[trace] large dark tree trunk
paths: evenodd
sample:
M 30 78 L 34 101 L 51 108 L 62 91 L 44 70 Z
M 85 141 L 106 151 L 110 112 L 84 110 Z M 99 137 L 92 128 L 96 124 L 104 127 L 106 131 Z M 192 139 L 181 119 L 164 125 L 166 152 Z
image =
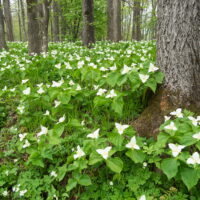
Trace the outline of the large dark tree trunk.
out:
M 82 6 L 83 20 L 83 44 L 86 46 L 90 47 L 93 42 L 94 44 L 95 40 L 94 32 L 94 28 L 93 21 L 94 23 L 93 8 L 93 0 L 83 0 Z
M 4 23 L 2 5 L 1 0 L 0 1 L 0 50 L 4 49 L 8 49 L 7 48 L 5 37 Z
M 121 0 L 107 0 L 107 4 L 108 22 L 108 27 L 107 34 L 108 40 L 110 40 L 114 42 L 117 42 L 121 40 Z
M 6 25 L 7 33 L 7 37 L 8 41 L 14 41 L 13 26 L 11 12 L 10 4 L 10 0 L 3 0 L 4 12 Z
M 27 6 L 28 24 L 28 38 L 29 54 L 35 53 L 40 54 L 42 51 L 42 46 L 39 22 L 38 15 L 38 1 L 36 0 L 27 0 Z
M 157 132 L 157 128 L 163 120 L 163 116 L 167 114 L 178 107 L 187 108 L 199 113 L 200 111 L 200 38 L 199 40 L 200 32 L 200 0 L 159 0 L 158 3 L 158 12 L 157 35 L 157 63 L 161 70 L 165 75 L 165 81 L 162 88 L 158 91 L 157 95 L 152 100 L 149 106 L 142 114 L 140 118 L 135 121 L 134 125 L 141 135 L 149 136 Z
M 24 4 L 23 0 L 20 0 L 21 13 L 22 21 L 22 25 L 24 36 L 24 40 L 27 41 L 27 33 L 26 28 L 25 15 L 25 11 Z
M 133 40 L 140 41 L 141 39 L 141 26 L 140 28 L 141 22 L 141 3 L 140 1 L 142 0 L 134 0 L 133 15 L 133 22 L 132 37 Z
M 60 37 L 58 36 L 60 36 L 59 23 L 59 6 L 58 2 L 54 0 L 53 3 L 53 30 L 54 42 L 56 42 L 60 41 Z

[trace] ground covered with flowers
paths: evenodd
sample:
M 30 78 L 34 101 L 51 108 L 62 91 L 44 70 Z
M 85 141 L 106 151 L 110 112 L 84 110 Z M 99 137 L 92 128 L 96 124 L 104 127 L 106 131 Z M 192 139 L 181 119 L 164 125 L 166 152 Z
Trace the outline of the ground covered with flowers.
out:
M 9 43 L 10 51 L 0 52 L 0 168 L 0 199 L 61 200 L 69 199 L 92 200 L 172 200 L 199 199 L 200 158 L 198 153 L 200 149 L 200 117 L 188 111 L 184 111 L 180 108 L 166 116 L 157 139 L 139 137 L 130 123 L 138 117 L 147 104 L 149 93 L 155 92 L 158 85 L 162 83 L 164 77 L 155 64 L 155 42 L 122 42 L 114 44 L 106 42 L 97 42 L 93 50 L 82 47 L 80 43 L 50 43 L 50 50 L 47 54 L 28 56 L 26 43 Z

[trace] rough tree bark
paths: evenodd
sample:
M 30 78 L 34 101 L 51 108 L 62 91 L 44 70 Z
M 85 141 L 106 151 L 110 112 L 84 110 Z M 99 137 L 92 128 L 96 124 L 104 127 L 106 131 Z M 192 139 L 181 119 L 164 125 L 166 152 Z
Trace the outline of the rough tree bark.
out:
M 49 19 L 49 10 L 51 2 L 51 0 L 50 1 L 46 0 L 44 0 L 38 4 L 39 23 L 40 25 L 40 31 L 42 47 L 40 48 L 42 48 L 42 52 L 47 52 L 48 50 L 48 35 Z
M 5 17 L 6 27 L 7 33 L 7 37 L 8 41 L 14 41 L 13 26 L 11 12 L 10 4 L 10 0 L 3 0 L 4 13 Z
M 25 14 L 24 4 L 23 0 L 20 0 L 21 13 L 22 21 L 22 26 L 24 34 L 24 40 L 27 41 L 27 33 L 26 29 Z
M 42 51 L 42 46 L 40 30 L 38 15 L 38 1 L 36 0 L 27 0 L 27 6 L 28 24 L 28 40 L 29 54 L 35 53 L 40 54 Z
M 133 15 L 133 22 L 132 35 L 132 39 L 138 41 L 142 40 L 141 39 L 141 26 L 140 28 L 141 20 L 141 3 L 140 1 L 142 0 L 134 0 Z
M 121 40 L 122 39 L 121 32 L 121 0 L 107 0 L 107 7 L 108 23 L 107 34 L 108 40 L 115 42 L 117 42 Z
M 94 22 L 93 10 L 94 8 L 93 0 L 83 0 L 82 3 L 82 7 L 83 23 L 83 34 L 82 36 L 84 46 L 91 47 L 92 42 L 93 43 L 95 43 L 94 28 L 93 22 Z
M 8 49 L 5 38 L 4 22 L 4 21 L 2 6 L 1 0 L 0 1 L 0 50 L 4 49 Z
M 157 65 L 160 66 L 161 70 L 165 75 L 165 81 L 162 87 L 151 101 L 147 108 L 133 124 L 140 134 L 141 135 L 149 136 L 156 135 L 159 126 L 163 121 L 163 116 L 167 114 L 178 107 L 188 108 L 198 113 L 200 112 L 200 38 L 199 40 L 200 32 L 200 0 L 159 0 L 158 5 L 157 39 Z
M 59 13 L 60 11 L 58 2 L 55 0 L 53 2 L 53 30 L 54 42 L 59 42 L 60 40 L 60 36 L 59 38 L 60 33 L 59 28 Z

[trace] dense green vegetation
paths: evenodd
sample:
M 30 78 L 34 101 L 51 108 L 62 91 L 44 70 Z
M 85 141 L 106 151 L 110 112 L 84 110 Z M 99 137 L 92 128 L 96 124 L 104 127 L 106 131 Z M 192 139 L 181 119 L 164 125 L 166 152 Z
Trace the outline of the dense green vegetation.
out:
M 155 42 L 121 42 L 117 43 L 97 42 L 92 50 L 82 47 L 80 42 L 74 43 L 50 43 L 49 52 L 41 55 L 29 56 L 26 43 L 9 43 L 9 51 L 0 52 L 0 89 L 0 151 L 0 199 L 28 199 L 33 200 L 52 199 L 72 199 L 133 200 L 137 199 L 144 200 L 162 199 L 169 200 L 199 199 L 198 182 L 200 175 L 199 167 L 200 159 L 197 152 L 200 148 L 200 117 L 195 118 L 193 113 L 179 109 L 171 113 L 171 118 L 166 116 L 166 121 L 161 127 L 157 140 L 138 137 L 136 132 L 130 124 L 142 111 L 146 105 L 148 96 L 151 92 L 155 92 L 158 85 L 162 83 L 163 75 L 155 65 Z

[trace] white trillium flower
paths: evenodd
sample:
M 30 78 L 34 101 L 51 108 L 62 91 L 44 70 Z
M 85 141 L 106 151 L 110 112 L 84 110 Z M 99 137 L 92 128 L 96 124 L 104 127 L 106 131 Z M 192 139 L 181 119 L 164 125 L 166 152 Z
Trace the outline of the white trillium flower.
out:
M 133 68 L 126 66 L 128 65 L 124 65 L 124 67 L 121 72 L 122 75 L 126 74 Z
M 55 177 L 57 177 L 57 173 L 54 171 L 53 170 L 50 174 L 50 176 Z
M 108 69 L 104 67 L 102 67 L 101 66 L 100 71 L 108 71 Z
M 23 94 L 25 95 L 29 95 L 31 91 L 30 87 L 26 88 L 24 91 L 23 89 Z
M 99 86 L 97 85 L 92 86 L 94 87 L 94 90 L 97 90 Z
M 25 193 L 27 193 L 27 190 L 23 190 L 19 192 L 19 196 L 24 196 Z
M 62 102 L 56 100 L 54 101 L 55 107 L 55 108 L 59 106 L 61 103 Z
M 37 84 L 37 87 L 41 88 L 43 85 L 43 83 L 39 83 L 41 84 Z
M 159 68 L 155 66 L 151 63 L 150 64 L 148 72 L 154 72 L 158 70 Z
M 113 71 L 117 70 L 117 69 L 116 65 L 113 66 L 109 68 L 112 72 Z
M 85 125 L 85 121 L 83 120 L 81 123 L 82 127 L 83 126 Z
M 37 137 L 40 137 L 42 135 L 46 135 L 48 133 L 48 129 L 46 128 L 47 127 L 41 126 L 41 131 L 37 133 Z
M 58 69 L 61 69 L 61 63 L 57 64 L 54 66 Z
M 2 91 L 6 91 L 7 90 L 7 86 L 5 86 L 2 90 Z
M 64 114 L 60 119 L 59 117 L 59 122 L 56 124 L 64 122 L 66 118 Z
M 194 152 L 191 157 L 187 159 L 187 164 L 192 164 L 192 165 L 196 164 L 200 164 L 200 160 L 199 153 L 198 152 Z
M 37 93 L 41 94 L 45 92 L 43 88 L 39 88 L 39 90 L 37 90 Z
M 171 117 L 167 116 L 164 116 L 165 122 L 169 120 L 170 120 Z
M 52 81 L 52 87 L 61 87 L 64 82 L 64 80 L 62 78 L 60 81 L 56 82 L 57 81 Z
M 106 95 L 106 98 L 112 98 L 117 96 L 117 95 L 113 89 Z
M 149 75 L 139 74 L 139 77 L 142 82 L 143 83 L 144 83 L 149 79 Z
M 125 129 L 126 129 L 130 126 L 128 125 L 122 125 L 118 123 L 115 123 L 115 126 L 118 131 L 119 134 L 122 135 Z
M 22 140 L 26 137 L 27 133 L 23 133 L 25 134 L 19 134 L 20 141 L 24 141 Z
M 141 200 L 146 200 L 146 196 L 144 195 L 143 195 L 138 199 Z
M 72 86 L 76 84 L 71 80 L 70 79 L 69 85 Z
M 136 136 L 132 137 L 129 143 L 127 144 L 126 145 L 127 148 L 139 150 L 141 148 L 137 145 L 136 141 L 136 137 L 134 137 Z
M 176 131 L 177 129 L 177 128 L 174 123 L 175 122 L 170 122 L 170 124 L 165 126 L 164 128 L 170 130 Z
M 200 140 L 200 132 L 197 133 L 192 136 L 192 137 L 198 140 Z
M 77 86 L 76 90 L 79 91 L 82 89 L 80 85 L 77 85 Z
M 100 129 L 95 130 L 94 132 L 87 135 L 87 138 L 91 138 L 96 139 L 99 137 L 99 133 Z
M 196 126 L 198 125 L 198 120 L 195 118 L 191 116 L 189 116 L 188 119 L 191 120 L 193 125 Z
M 183 148 L 185 148 L 185 146 L 176 144 L 169 143 L 168 145 L 169 147 L 172 151 L 172 153 L 173 157 L 177 157 L 179 155 Z
M 43 115 L 47 116 L 51 114 L 50 113 L 47 109 L 46 111 Z
M 170 113 L 170 114 L 179 118 L 183 118 L 182 110 L 183 109 L 179 108 L 177 110 Z
M 25 144 L 21 147 L 26 148 L 30 146 L 30 144 L 28 140 L 25 140 Z
M 107 159 L 109 156 L 109 152 L 112 148 L 113 147 L 109 146 L 104 149 L 97 149 L 96 152 L 101 155 L 104 159 Z
M 143 162 L 143 168 L 147 167 L 148 163 L 147 165 L 147 162 Z
M 11 92 L 13 92 L 17 89 L 15 88 L 10 89 Z
M 78 144 L 76 154 L 74 155 L 74 159 L 75 159 L 85 156 L 85 154 L 83 150 L 81 149 L 79 145 Z
M 8 191 L 4 190 L 6 191 L 3 191 L 2 195 L 5 197 L 8 196 Z
M 101 96 L 106 92 L 108 91 L 105 89 L 100 88 L 97 93 L 97 96 Z
M 22 80 L 22 84 L 24 84 L 30 80 L 28 79 L 24 79 L 26 80 Z

